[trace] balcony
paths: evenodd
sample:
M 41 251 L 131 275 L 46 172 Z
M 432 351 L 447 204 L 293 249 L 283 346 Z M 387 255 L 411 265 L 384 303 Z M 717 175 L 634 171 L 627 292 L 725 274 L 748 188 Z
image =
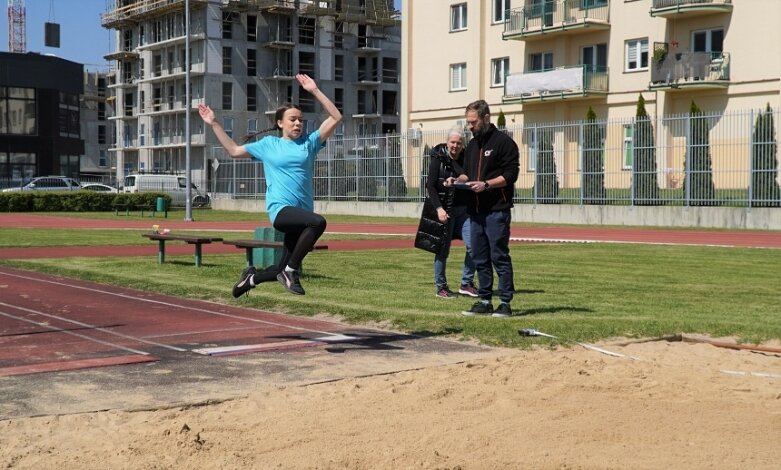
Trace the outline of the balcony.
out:
M 537 72 L 511 74 L 506 77 L 503 101 L 508 102 L 518 101 L 522 102 L 571 99 L 602 98 L 608 94 L 608 67 L 578 65 Z
M 130 48 L 123 48 L 125 49 L 115 51 L 102 57 L 106 60 L 137 60 L 139 57 L 139 53 L 135 51 Z
M 503 39 L 511 39 L 528 41 L 540 39 L 547 35 L 582 34 L 610 28 L 609 17 L 609 0 L 552 0 L 542 1 L 526 0 L 526 6 L 510 10 L 504 26 Z
M 724 88 L 728 87 L 730 80 L 730 54 L 722 52 L 687 52 L 683 53 L 668 54 L 660 61 L 654 60 L 651 65 L 651 81 L 648 89 L 655 90 L 665 89 L 674 90 L 685 88 L 690 89 Z
M 185 0 L 138 0 L 131 4 L 116 8 L 117 3 L 120 3 L 119 0 L 109 0 L 115 7 L 101 14 L 101 24 L 104 28 L 111 29 L 117 29 L 131 25 L 152 17 L 168 13 L 179 11 L 184 11 L 185 4 Z M 204 7 L 208 4 L 209 0 L 190 0 L 190 7 L 195 8 Z
M 357 47 L 353 50 L 354 54 L 364 56 L 378 54 L 383 49 L 381 49 L 383 38 L 361 36 L 357 38 Z
M 294 77 L 292 70 L 287 68 L 276 68 L 271 74 L 265 75 L 261 78 L 264 80 L 279 81 L 293 81 Z
M 729 13 L 733 10 L 732 0 L 652 0 L 652 6 L 649 14 L 653 17 L 676 18 L 685 16 L 689 17 L 707 15 L 717 13 Z

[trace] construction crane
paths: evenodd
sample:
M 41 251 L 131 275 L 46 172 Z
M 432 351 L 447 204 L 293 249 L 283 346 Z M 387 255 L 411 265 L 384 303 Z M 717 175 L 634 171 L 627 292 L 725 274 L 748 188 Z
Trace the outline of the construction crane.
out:
M 24 0 L 8 0 L 8 15 L 9 25 L 8 29 L 9 35 L 9 43 L 8 51 L 14 53 L 22 53 L 26 52 L 26 9 Z

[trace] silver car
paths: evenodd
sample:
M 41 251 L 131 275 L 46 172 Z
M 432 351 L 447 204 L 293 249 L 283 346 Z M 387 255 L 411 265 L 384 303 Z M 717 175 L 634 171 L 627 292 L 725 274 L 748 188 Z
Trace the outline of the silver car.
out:
M 41 191 L 73 191 L 80 190 L 81 186 L 79 182 L 73 178 L 62 176 L 42 176 L 40 177 L 36 177 L 20 187 L 16 187 L 4 189 L 3 192 L 24 191 L 30 190 Z

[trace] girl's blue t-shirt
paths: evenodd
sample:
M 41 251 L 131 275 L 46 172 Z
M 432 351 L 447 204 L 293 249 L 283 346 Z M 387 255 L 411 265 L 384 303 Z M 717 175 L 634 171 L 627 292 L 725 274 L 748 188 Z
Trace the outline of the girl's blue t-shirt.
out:
M 314 161 L 317 154 L 324 146 L 320 141 L 320 130 L 294 140 L 290 140 L 275 136 L 267 136 L 256 142 L 251 143 L 244 146 L 247 151 L 253 159 L 263 162 L 267 186 L 266 199 L 266 210 L 272 223 L 281 209 L 286 206 L 297 207 L 313 211 L 313 175 Z

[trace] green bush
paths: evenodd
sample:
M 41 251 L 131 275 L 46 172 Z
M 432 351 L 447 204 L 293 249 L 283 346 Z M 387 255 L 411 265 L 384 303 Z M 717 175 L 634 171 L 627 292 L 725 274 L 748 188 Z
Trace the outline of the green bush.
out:
M 0 193 L 0 211 L 5 212 L 100 212 L 113 210 L 115 204 L 146 205 L 156 205 L 157 197 L 164 197 L 168 208 L 171 204 L 171 198 L 169 194 L 152 192 L 138 193 L 103 193 L 91 191 L 53 192 L 20 191 L 16 192 Z

